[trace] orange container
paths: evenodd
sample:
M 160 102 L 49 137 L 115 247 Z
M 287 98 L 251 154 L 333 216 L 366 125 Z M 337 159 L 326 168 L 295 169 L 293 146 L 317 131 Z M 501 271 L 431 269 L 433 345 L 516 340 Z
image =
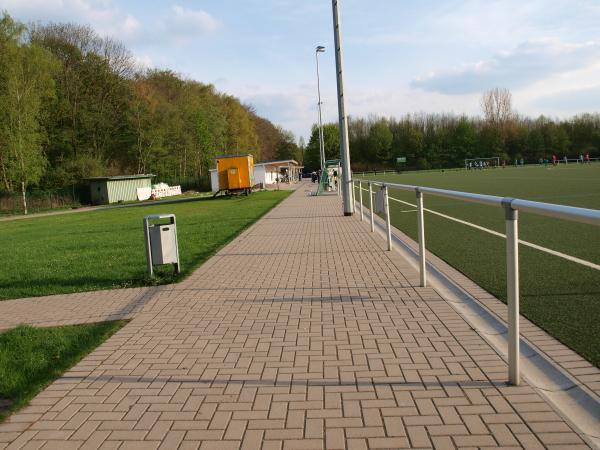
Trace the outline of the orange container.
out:
M 251 189 L 254 184 L 254 165 L 253 156 L 249 154 L 248 155 L 222 156 L 217 156 L 217 169 L 219 180 L 219 190 L 232 190 Z

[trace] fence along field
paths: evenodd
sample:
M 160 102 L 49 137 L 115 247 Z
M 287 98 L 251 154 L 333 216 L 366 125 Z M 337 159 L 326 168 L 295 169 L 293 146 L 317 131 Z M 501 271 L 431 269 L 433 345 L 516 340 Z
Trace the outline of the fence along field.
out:
M 521 313 L 598 366 L 600 362 L 600 236 L 597 227 L 523 213 L 520 217 L 520 241 Z M 504 221 L 503 211 L 487 206 L 465 203 L 449 199 L 424 195 L 424 206 L 431 211 L 425 213 L 426 244 L 428 249 L 468 276 L 499 299 L 506 300 Z M 368 174 L 363 178 L 526 199 L 596 209 L 600 209 L 600 164 L 583 165 L 573 164 L 554 167 L 527 166 L 473 171 L 454 171 L 376 175 Z M 417 230 L 414 194 L 391 189 L 390 196 L 400 201 L 390 201 L 391 223 L 416 240 Z M 527 246 L 523 241 L 543 249 Z

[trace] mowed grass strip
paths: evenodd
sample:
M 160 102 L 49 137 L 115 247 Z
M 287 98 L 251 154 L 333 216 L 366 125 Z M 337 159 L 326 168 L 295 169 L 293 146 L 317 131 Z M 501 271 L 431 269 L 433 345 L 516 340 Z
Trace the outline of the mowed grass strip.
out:
M 35 328 L 23 325 L 0 334 L 0 423 L 11 413 L 24 406 L 38 393 L 54 380 L 61 376 L 66 370 L 74 365 L 123 326 L 126 321 L 114 321 L 101 323 L 47 328 Z
M 521 245 L 520 250 L 521 313 L 600 368 L 600 271 Z M 600 209 L 600 165 L 510 168 L 481 171 L 454 171 L 413 173 L 377 176 L 379 180 L 511 197 L 590 208 Z M 506 265 L 505 240 L 482 231 L 431 214 L 425 213 L 425 223 L 427 248 L 501 300 L 506 301 Z M 600 228 L 526 213 L 520 215 L 520 239 L 598 264 L 600 260 Z M 500 232 L 505 233 L 504 211 L 500 209 L 424 194 L 424 207 Z M 391 201 L 390 206 L 392 224 L 413 238 L 417 239 L 416 215 L 413 208 Z M 390 189 L 390 196 L 415 204 L 415 193 Z
M 289 195 L 290 191 L 268 191 L 240 197 L 209 199 L 180 203 L 114 209 L 0 222 L 2 241 L 0 252 L 2 267 L 0 271 L 0 300 L 27 297 L 174 282 L 185 276 Z M 157 267 L 157 278 L 147 278 L 143 229 L 143 217 L 148 214 L 171 213 L 176 214 L 182 273 L 179 277 L 172 274 L 172 266 Z

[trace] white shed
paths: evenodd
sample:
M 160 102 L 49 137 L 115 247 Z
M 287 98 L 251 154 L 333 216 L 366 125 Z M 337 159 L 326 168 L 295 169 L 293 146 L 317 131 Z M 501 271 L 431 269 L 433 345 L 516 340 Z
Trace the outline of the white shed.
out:
M 277 178 L 280 177 L 280 182 L 285 179 L 289 182 L 295 182 L 299 181 L 302 167 L 298 165 L 298 162 L 294 160 L 281 160 L 279 161 L 273 161 L 255 164 L 254 167 L 254 179 L 256 184 L 261 184 L 264 186 L 272 185 L 277 183 Z

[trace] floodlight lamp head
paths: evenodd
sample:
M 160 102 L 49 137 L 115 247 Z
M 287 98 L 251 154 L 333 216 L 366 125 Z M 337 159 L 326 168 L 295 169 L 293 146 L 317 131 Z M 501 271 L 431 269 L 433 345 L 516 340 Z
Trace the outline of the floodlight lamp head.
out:
M 317 46 L 316 48 L 316 52 L 318 53 L 321 52 L 325 52 L 325 47 L 321 46 Z

